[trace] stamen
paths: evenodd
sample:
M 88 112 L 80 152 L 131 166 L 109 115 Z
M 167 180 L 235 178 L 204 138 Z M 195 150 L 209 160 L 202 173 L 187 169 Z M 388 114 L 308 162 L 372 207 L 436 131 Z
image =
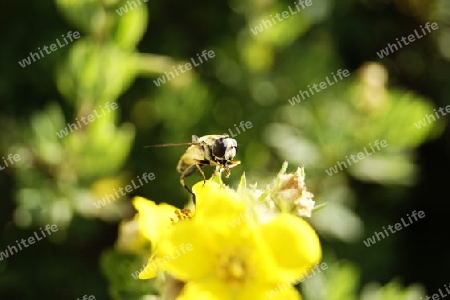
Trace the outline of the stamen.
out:
M 193 215 L 192 211 L 189 209 L 178 209 L 173 212 L 176 214 L 177 218 L 177 220 L 175 220 L 172 218 L 170 218 L 170 219 L 172 223 L 173 224 L 179 221 L 184 220 L 191 219 Z
M 218 255 L 218 260 L 216 272 L 220 280 L 226 281 L 231 284 L 236 284 L 245 282 L 249 277 L 249 271 L 247 261 L 247 256 L 243 252 L 236 249 L 231 250 L 225 250 Z

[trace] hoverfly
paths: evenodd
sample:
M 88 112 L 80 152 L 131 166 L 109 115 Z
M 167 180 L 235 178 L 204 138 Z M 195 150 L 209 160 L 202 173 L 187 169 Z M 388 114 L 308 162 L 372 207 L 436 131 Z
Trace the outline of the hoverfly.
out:
M 227 179 L 231 173 L 229 169 L 241 163 L 238 161 L 234 161 L 232 160 L 236 154 L 237 146 L 236 140 L 231 138 L 226 134 L 224 135 L 207 135 L 200 137 L 192 134 L 192 142 L 188 143 L 160 144 L 162 145 L 145 146 L 148 147 L 163 147 L 188 145 L 189 146 L 185 152 L 181 157 L 177 165 L 177 171 L 181 173 L 180 180 L 181 185 L 193 196 L 193 201 L 195 205 L 195 195 L 187 186 L 184 180 L 198 170 L 202 175 L 204 181 L 206 181 L 205 175 L 202 169 L 204 165 L 216 166 L 215 172 L 220 172 L 225 171 Z

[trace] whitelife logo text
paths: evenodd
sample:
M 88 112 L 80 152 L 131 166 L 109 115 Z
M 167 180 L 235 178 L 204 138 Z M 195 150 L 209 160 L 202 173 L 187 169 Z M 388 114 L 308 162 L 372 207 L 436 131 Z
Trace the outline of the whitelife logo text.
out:
M 304 272 L 304 275 L 297 279 L 294 279 L 290 281 L 291 285 L 286 283 L 282 284 L 279 283 L 276 288 L 268 292 L 266 292 L 266 295 L 270 298 L 272 298 L 279 295 L 279 293 L 288 290 L 293 285 L 295 285 L 304 281 L 307 279 L 312 277 L 324 270 L 328 269 L 328 265 L 324 262 L 320 263 L 317 263 L 314 268 L 312 268 L 310 272 Z
M 4 157 L 2 157 L 4 166 L 0 163 L 0 171 L 5 169 L 7 167 L 14 164 L 16 162 L 20 161 L 21 159 L 20 155 L 18 154 L 13 154 L 15 155 L 9 154 L 6 160 Z M 8 163 L 9 160 L 9 165 Z
M 356 163 L 368 156 L 369 156 L 375 153 L 377 151 L 373 148 L 375 147 L 379 151 L 381 150 L 380 145 L 384 148 L 388 145 L 385 139 L 380 142 L 376 140 L 373 147 L 371 143 L 369 143 L 370 149 L 371 147 L 372 152 L 368 152 L 365 146 L 364 149 L 364 153 L 360 152 L 355 155 L 351 154 L 349 159 L 347 155 L 346 157 L 345 155 L 346 160 L 350 167 L 352 165 L 351 160 L 355 163 Z M 325 170 L 328 175 L 331 176 L 339 172 L 338 168 L 343 171 L 343 167 L 346 168 L 348 167 L 346 163 L 343 161 L 337 161 L 337 164 L 333 167 L 331 167 L 327 170 Z
M 128 8 L 130 8 L 130 11 L 134 9 L 135 8 L 138 8 L 138 4 L 135 2 L 137 1 L 139 4 L 140 5 L 142 5 L 141 0 L 136 0 L 136 1 L 131 1 L 127 1 L 127 4 L 122 6 L 118 9 L 116 11 L 119 16 L 121 16 L 124 14 L 129 12 Z M 150 0 L 142 0 L 145 3 L 149 1 Z M 133 6 L 134 4 L 134 7 Z
M 34 62 L 37 60 L 34 58 L 40 59 L 44 57 L 44 53 L 42 51 L 43 49 L 44 50 L 46 54 L 50 54 L 55 51 L 69 44 L 69 43 L 66 39 L 66 38 L 63 33 L 62 37 L 65 43 L 66 44 L 61 44 L 58 37 L 56 41 L 59 47 L 58 48 L 56 44 L 52 44 L 48 47 L 44 45 L 42 50 L 38 46 L 38 51 L 40 53 L 35 53 L 31 52 L 29 56 L 21 61 L 18 62 L 21 67 L 24 68 L 32 63 L 32 60 Z M 67 37 L 72 43 L 74 38 L 76 41 L 76 39 L 80 38 L 80 35 L 78 31 L 76 31 L 72 34 L 71 30 L 67 33 Z
M 246 121 L 244 125 L 244 121 L 241 121 L 239 124 L 239 126 L 244 133 L 247 130 L 245 129 L 249 129 L 253 127 L 253 125 L 250 121 Z M 222 134 L 224 135 L 228 135 L 229 132 L 229 134 L 230 137 L 234 137 L 241 133 L 241 132 L 235 123 L 234 125 L 237 133 L 235 135 L 231 128 L 229 128 L 227 133 Z
M 420 35 L 417 31 L 418 30 L 414 30 L 414 34 L 410 34 L 407 38 L 403 36 L 401 37 L 402 44 L 397 37 L 396 39 L 397 43 L 397 45 L 388 43 L 388 46 L 380 51 L 375 53 L 381 58 L 388 56 L 389 54 L 399 50 L 400 49 L 396 46 L 398 45 L 401 49 L 403 47 L 402 42 L 404 46 L 406 46 L 413 42 L 417 39 L 419 39 L 431 32 L 430 28 L 431 26 L 431 29 L 436 30 L 439 28 L 437 23 L 435 22 L 432 23 L 428 22 L 424 25 L 428 32 L 426 32 L 422 26 L 421 24 L 420 27 L 424 35 Z M 408 39 L 408 41 L 405 40 Z
M 114 189 L 114 193 L 104 194 L 104 197 L 100 200 L 97 201 L 93 203 L 96 208 L 98 209 L 107 204 L 113 202 L 121 197 L 121 195 L 123 196 L 144 185 L 142 181 L 140 176 L 136 176 L 140 184 L 136 185 L 133 178 L 133 180 L 131 180 L 131 184 L 129 184 L 124 188 L 120 187 L 118 188 L 120 193 L 120 196 L 116 189 Z M 155 179 L 156 178 L 154 173 L 143 173 L 142 178 L 145 182 L 146 183 Z M 125 189 L 126 193 L 124 191 Z
M 434 115 L 432 114 L 428 114 L 421 120 L 420 120 L 414 124 L 417 129 L 420 129 L 435 121 L 440 118 L 440 115 L 442 116 L 446 116 L 447 113 L 450 113 L 450 105 L 448 105 L 444 108 L 444 107 L 440 107 L 436 112 L 436 109 L 434 109 Z M 440 114 L 439 116 L 438 112 L 438 110 Z M 446 112 L 444 112 L 444 109 L 445 109 Z
M 215 54 L 213 50 L 203 50 L 202 54 L 197 53 L 197 63 L 195 57 L 191 58 L 192 63 L 185 63 L 184 66 L 180 64 L 177 67 L 172 65 L 173 71 L 168 71 L 164 72 L 164 75 L 157 78 L 157 80 L 153 80 L 154 84 L 158 87 L 166 83 L 166 79 L 169 81 L 180 75 L 178 72 L 179 69 L 180 73 L 184 73 L 192 69 L 192 64 L 195 67 L 199 66 L 210 59 L 215 57 Z M 202 59 L 203 56 L 203 61 Z
M 326 78 L 325 77 L 326 81 L 321 82 L 318 84 L 313 84 L 311 89 L 311 85 L 308 85 L 309 92 L 312 94 L 309 94 L 307 90 L 303 91 L 299 89 L 299 93 L 290 99 L 288 99 L 288 101 L 292 106 L 313 95 L 314 95 L 314 91 L 317 93 L 325 89 L 329 86 L 333 85 L 339 81 L 337 78 L 338 76 L 340 80 L 342 80 L 350 75 L 350 72 L 346 69 L 345 68 L 342 72 L 341 69 L 340 69 L 336 71 L 336 75 L 332 71 L 332 76 L 334 80 L 334 81 L 330 80 L 328 76 Z
M 447 293 L 443 293 L 441 288 L 438 289 L 439 294 L 436 293 L 431 296 L 426 295 L 425 300 L 440 300 L 450 295 L 450 290 L 448 285 L 446 284 L 444 284 L 445 289 Z M 419 298 L 422 299 L 423 299 L 423 297 Z
M 290 5 L 288 7 L 289 11 L 284 11 L 281 13 L 276 13 L 275 16 L 277 20 L 281 22 L 288 18 L 292 15 L 296 14 L 302 10 L 303 10 L 312 5 L 312 0 L 308 0 L 304 1 L 303 0 L 299 0 L 299 1 L 294 2 L 295 9 L 293 10 Z M 265 20 L 263 19 L 260 23 L 260 25 L 256 26 L 255 27 L 250 29 L 253 34 L 256 35 L 264 30 L 269 28 L 276 24 L 277 24 L 277 22 L 273 16 L 274 15 L 270 15 L 270 20 Z
M 95 296 L 91 295 L 90 296 L 84 295 L 81 300 L 94 300 L 96 299 Z M 77 300 L 80 300 L 78 297 Z
M 107 102 L 104 108 L 101 104 L 100 106 L 101 114 L 97 113 L 97 109 L 94 109 L 93 113 L 88 115 L 87 117 L 83 116 L 80 117 L 81 120 L 78 119 L 78 117 L 74 120 L 76 120 L 76 124 L 74 123 L 67 123 L 67 126 L 63 129 L 58 132 L 56 132 L 56 134 L 60 139 L 68 135 L 70 129 L 70 132 L 72 132 L 82 128 L 83 124 L 80 124 L 80 121 L 85 125 L 87 125 L 95 120 L 97 119 L 95 118 L 100 118 L 113 110 L 117 109 L 119 105 L 115 102 Z
M 180 256 L 184 254 L 188 251 L 192 251 L 194 249 L 193 248 L 192 244 L 188 243 L 189 244 L 180 244 L 179 249 L 175 248 L 176 251 L 172 252 L 171 250 L 170 255 L 165 255 L 165 256 L 161 258 L 157 258 L 153 259 L 151 264 L 146 270 L 147 264 L 144 264 L 140 270 L 136 271 L 130 275 L 136 280 L 137 280 L 139 276 L 139 274 L 145 270 L 144 275 L 150 271 L 150 270 L 155 271 L 159 268 L 163 267 L 164 265 L 165 264 L 180 257 Z
M 7 246 L 6 250 L 2 252 L 0 250 L 0 261 L 9 257 L 9 255 L 13 256 L 12 255 L 19 252 L 19 251 L 23 250 L 21 245 L 23 245 L 25 249 L 26 248 L 36 242 L 36 240 L 39 241 L 45 238 L 46 236 L 58 231 L 58 228 L 56 224 L 51 225 L 47 224 L 45 227 L 45 231 L 47 232 L 47 235 L 46 235 L 44 231 L 41 227 L 40 230 L 41 235 L 40 236 L 38 232 L 34 232 L 34 237 L 32 236 L 25 240 L 26 239 L 21 239 L 21 241 L 20 242 L 16 240 L 17 246 L 20 250 L 17 250 L 16 246 Z M 28 240 L 28 245 L 27 243 Z
M 404 228 L 410 226 L 415 220 L 416 222 L 420 219 L 425 217 L 425 215 L 424 211 L 420 211 L 418 212 L 414 211 L 410 214 L 412 215 L 407 214 L 407 218 L 409 222 L 410 223 L 406 222 L 405 221 L 402 217 L 401 219 L 401 223 L 396 223 L 393 227 L 392 225 L 388 225 L 388 227 L 389 231 L 383 226 L 383 230 L 386 235 L 386 236 L 382 233 L 384 232 L 379 232 L 375 231 L 373 236 L 364 241 L 363 241 L 367 248 L 374 244 L 389 236 L 389 233 L 389 232 L 392 234 L 397 232 Z

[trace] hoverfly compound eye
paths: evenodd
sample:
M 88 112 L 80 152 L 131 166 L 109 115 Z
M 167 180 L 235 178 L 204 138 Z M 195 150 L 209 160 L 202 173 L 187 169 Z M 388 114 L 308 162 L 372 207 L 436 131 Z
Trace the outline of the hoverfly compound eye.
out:
M 236 140 L 229 138 L 228 138 L 226 142 L 226 146 L 225 157 L 226 160 L 232 160 L 236 154 L 237 144 Z
M 212 154 L 216 157 L 220 158 L 224 158 L 226 151 L 227 144 L 226 142 L 226 138 L 220 138 L 215 141 L 212 151 Z

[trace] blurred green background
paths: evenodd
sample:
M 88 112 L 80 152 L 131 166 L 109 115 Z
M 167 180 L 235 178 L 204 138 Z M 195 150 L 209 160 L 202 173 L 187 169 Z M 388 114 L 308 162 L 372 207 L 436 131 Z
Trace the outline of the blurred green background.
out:
M 192 135 L 236 133 L 235 124 L 251 121 L 252 127 L 235 136 L 239 145 L 237 158 L 242 162 L 225 181 L 233 187 L 245 170 L 248 182 L 269 183 L 284 161 L 289 161 L 291 172 L 298 166 L 305 166 L 308 189 L 315 194 L 316 204 L 328 203 L 309 220 L 320 235 L 328 269 L 299 285 L 304 299 L 416 299 L 435 293 L 449 283 L 450 263 L 446 241 L 448 199 L 446 195 L 450 154 L 449 117 L 443 117 L 419 129 L 414 125 L 433 110 L 450 104 L 450 2 L 446 0 L 312 0 L 312 5 L 255 35 L 251 30 L 272 16 L 294 7 L 293 2 L 268 0 L 207 2 L 151 1 L 135 0 L 136 6 L 132 11 L 127 0 L 89 0 L 21 1 L 3 0 L 1 4 L 0 91 L 0 150 L 2 158 L 19 153 L 21 160 L 0 171 L 1 198 L 0 207 L 0 252 L 31 236 L 46 224 L 57 224 L 59 231 L 0 262 L 0 299 L 74 299 L 93 294 L 97 299 L 140 299 L 151 292 L 148 282 L 136 280 L 130 275 L 140 269 L 145 259 L 131 242 L 133 235 L 124 229 L 118 241 L 120 222 L 132 219 L 135 212 L 130 201 L 135 194 L 159 202 L 168 202 L 181 207 L 188 199 L 175 168 L 184 147 L 144 149 L 144 145 L 190 142 Z M 362 242 L 384 226 L 393 225 L 416 209 L 425 211 L 425 218 L 369 247 Z M 377 140 L 387 140 L 386 148 L 331 176 L 326 171 L 347 156 L 360 152 Z M 391 43 L 420 29 L 427 22 L 438 22 L 438 29 L 381 59 L 376 53 Z M 318 84 L 341 68 L 349 70 L 350 76 L 294 105 L 287 102 L 310 85 Z M 70 32 L 78 31 L 82 37 L 24 67 L 17 63 Z M 155 81 L 177 66 L 195 60 L 205 50 L 214 50 L 215 57 L 157 87 Z M 104 205 L 97 201 L 140 178 L 145 173 L 154 173 L 155 179 Z M 96 111 L 101 116 L 60 138 L 56 132 Z M 115 101 L 119 108 L 101 114 L 101 109 Z M 186 180 L 189 186 L 202 179 L 197 173 Z

